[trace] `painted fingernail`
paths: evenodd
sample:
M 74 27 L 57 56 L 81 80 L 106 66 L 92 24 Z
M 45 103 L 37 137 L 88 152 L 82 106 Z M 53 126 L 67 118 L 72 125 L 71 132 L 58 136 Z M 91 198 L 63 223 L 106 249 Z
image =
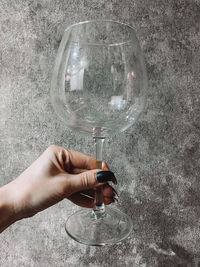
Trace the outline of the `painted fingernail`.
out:
M 118 197 L 117 199 L 114 195 L 113 200 L 113 202 L 116 203 L 118 203 Z
M 103 183 L 106 182 L 111 181 L 115 184 L 117 184 L 117 181 L 115 176 L 113 172 L 109 171 L 101 171 L 96 174 L 96 178 L 99 183 Z
M 118 199 L 119 197 L 119 196 L 116 190 L 112 187 L 114 197 Z

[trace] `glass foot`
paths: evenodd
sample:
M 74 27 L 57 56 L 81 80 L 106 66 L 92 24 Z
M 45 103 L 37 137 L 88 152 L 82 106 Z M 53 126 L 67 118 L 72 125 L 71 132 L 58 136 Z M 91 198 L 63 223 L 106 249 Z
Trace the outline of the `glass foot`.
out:
M 69 217 L 66 223 L 65 228 L 66 231 L 70 237 L 79 242 L 87 245 L 96 246 L 113 245 L 123 240 L 129 236 L 133 229 L 133 226 L 131 218 L 117 209 L 106 207 L 105 213 L 99 218 L 96 217 L 95 214 L 88 209 L 83 209 L 76 212 Z

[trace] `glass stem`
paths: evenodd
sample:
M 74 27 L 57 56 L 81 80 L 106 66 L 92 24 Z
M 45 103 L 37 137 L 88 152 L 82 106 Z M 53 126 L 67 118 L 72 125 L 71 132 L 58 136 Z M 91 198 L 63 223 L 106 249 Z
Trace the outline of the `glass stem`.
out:
M 98 187 L 100 188 L 96 188 L 95 193 L 94 205 L 93 210 L 93 216 L 96 218 L 101 218 L 104 216 L 105 212 L 105 206 L 103 200 L 103 198 L 102 187 Z M 96 148 L 96 168 L 98 169 L 102 169 L 102 160 L 103 144 L 105 139 L 101 137 L 94 137 L 95 144 Z

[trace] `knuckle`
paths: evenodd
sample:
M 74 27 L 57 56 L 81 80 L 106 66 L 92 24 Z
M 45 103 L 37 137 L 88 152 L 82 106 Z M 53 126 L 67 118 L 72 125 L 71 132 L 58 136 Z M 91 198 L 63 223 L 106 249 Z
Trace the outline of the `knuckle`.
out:
M 86 173 L 82 173 L 81 178 L 81 182 L 83 187 L 86 188 L 89 186 L 89 182 L 88 175 Z
M 66 157 L 70 157 L 71 155 L 71 151 L 68 149 L 64 148 L 62 152 L 65 153 Z
M 62 147 L 55 145 L 50 145 L 45 151 L 47 154 L 52 155 L 56 154 L 60 158 L 64 156 L 64 154 L 68 155 L 68 150 L 62 148 Z
M 45 150 L 44 155 L 45 155 L 49 158 L 51 159 L 55 159 L 55 156 L 59 161 L 61 160 L 62 150 L 63 150 L 62 147 L 60 147 L 56 145 L 51 145 Z
M 62 149 L 61 153 L 63 161 L 64 162 L 66 163 L 64 164 L 71 164 L 71 157 L 72 159 L 71 151 L 68 149 L 64 149 L 66 148 Z
M 50 145 L 46 150 L 48 152 L 52 153 L 53 151 L 53 153 L 59 149 L 59 146 L 52 144 L 54 145 Z
M 97 183 L 96 180 L 96 173 L 92 173 L 88 174 L 87 172 L 83 172 L 81 175 L 81 183 L 84 189 L 85 188 L 89 188 L 87 189 L 95 187 L 96 183 Z

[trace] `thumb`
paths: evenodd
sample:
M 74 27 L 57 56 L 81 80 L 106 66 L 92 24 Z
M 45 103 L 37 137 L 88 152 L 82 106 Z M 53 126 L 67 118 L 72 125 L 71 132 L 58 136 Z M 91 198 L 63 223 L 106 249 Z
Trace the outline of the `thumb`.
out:
M 103 185 L 103 184 L 108 182 L 111 181 L 115 184 L 117 184 L 117 181 L 115 176 L 113 172 L 109 171 L 103 171 L 99 169 L 94 169 L 96 170 L 91 170 L 83 172 L 79 174 L 73 175 L 71 175 L 69 183 L 70 185 L 70 189 L 71 193 L 74 193 L 80 191 L 98 187 Z

